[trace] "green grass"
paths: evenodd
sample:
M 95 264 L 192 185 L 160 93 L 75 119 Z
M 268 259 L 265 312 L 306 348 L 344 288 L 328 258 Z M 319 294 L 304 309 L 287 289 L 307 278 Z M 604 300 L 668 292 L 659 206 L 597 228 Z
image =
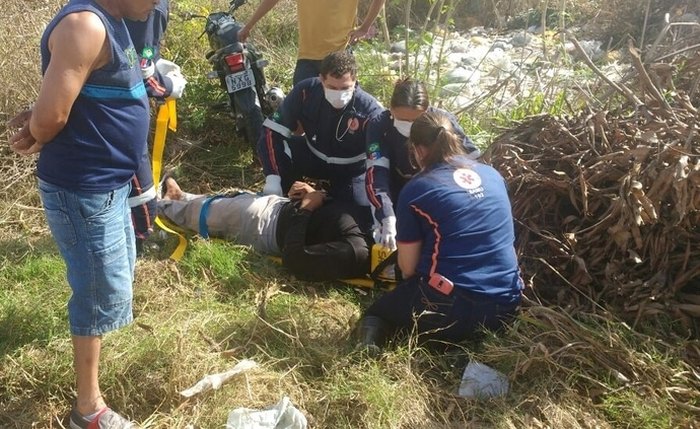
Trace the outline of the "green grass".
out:
M 583 416 L 616 427 L 654 428 L 675 427 L 693 418 L 659 394 L 666 385 L 692 386 L 692 379 L 677 376 L 685 370 L 679 350 L 630 330 L 618 322 L 584 317 L 566 330 L 541 314 L 529 312 L 504 336 L 489 335 L 483 344 L 443 355 L 421 349 L 411 343 L 392 345 L 380 359 L 372 360 L 353 350 L 352 330 L 359 314 L 372 298 L 344 286 L 322 285 L 293 281 L 278 266 L 242 247 L 218 241 L 193 241 L 182 262 L 140 260 L 135 287 L 135 324 L 104 337 L 102 389 L 112 405 L 151 427 L 221 427 L 229 410 L 239 406 L 265 407 L 287 394 L 318 427 L 361 428 L 445 427 L 449 424 L 471 422 L 493 427 L 532 427 L 533 418 L 560 427 L 580 427 L 576 421 Z M 19 309 L 29 312 L 36 297 L 42 301 L 41 316 L 28 318 L 23 329 L 13 325 L 0 360 L 0 423 L 12 427 L 47 426 L 49 420 L 64 417 L 72 396 L 71 349 L 66 327 L 64 306 L 67 295 L 61 260 L 49 244 L 35 257 L 25 257 L 20 264 L 4 262 L 2 274 L 2 320 Z M 509 374 L 513 388 L 508 397 L 481 403 L 452 396 L 468 358 L 475 358 Z M 233 380 L 219 390 L 185 402 L 177 394 L 208 373 L 224 371 L 245 357 L 255 360 L 261 367 Z M 638 372 L 626 373 L 633 383 L 627 386 L 606 369 L 625 361 Z M 553 354 L 568 342 L 576 347 Z M 51 293 L 46 293 L 46 284 L 56 283 Z
M 0 351 L 0 355 L 11 352 L 29 343 L 46 343 L 56 336 L 65 336 L 67 332 L 65 321 L 67 314 L 65 305 L 70 293 L 65 284 L 65 269 L 60 256 L 31 252 L 17 262 L 6 258 L 0 259 L 0 284 L 5 285 L 0 291 Z M 10 247 L 6 250 L 15 251 L 19 249 Z
M 616 427 L 643 428 L 670 428 L 675 426 L 670 417 L 670 407 L 667 400 L 653 401 L 648 401 L 643 389 L 639 391 L 629 390 L 623 390 L 618 393 L 607 396 L 603 401 L 602 405 L 604 412 L 610 423 Z

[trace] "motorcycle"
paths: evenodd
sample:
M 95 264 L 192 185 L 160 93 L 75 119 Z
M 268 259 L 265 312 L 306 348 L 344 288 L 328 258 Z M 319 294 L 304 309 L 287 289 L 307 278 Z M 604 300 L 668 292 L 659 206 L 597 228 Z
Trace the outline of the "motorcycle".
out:
M 228 105 L 236 121 L 236 128 L 243 132 L 248 143 L 255 149 L 261 130 L 264 118 L 272 114 L 282 102 L 284 94 L 279 87 L 268 88 L 263 69 L 268 63 L 251 43 L 243 43 L 238 40 L 238 32 L 245 25 L 235 19 L 234 14 L 237 9 L 246 3 L 246 0 L 230 0 L 229 12 L 212 12 L 208 16 L 189 14 L 185 14 L 184 19 L 201 18 L 206 20 L 204 30 L 200 37 L 206 34 L 211 50 L 205 56 L 214 69 L 206 75 L 211 79 L 218 79 L 228 95 Z

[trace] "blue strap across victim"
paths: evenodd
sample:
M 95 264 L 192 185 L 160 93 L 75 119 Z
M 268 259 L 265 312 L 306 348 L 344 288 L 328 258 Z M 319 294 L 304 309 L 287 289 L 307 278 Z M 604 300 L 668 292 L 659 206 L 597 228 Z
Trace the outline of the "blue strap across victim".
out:
M 227 197 L 227 195 L 216 195 L 210 197 L 206 199 L 202 205 L 199 218 L 199 235 L 205 239 L 209 238 L 207 223 L 206 221 L 208 216 L 209 210 L 211 204 L 214 200 L 222 198 Z

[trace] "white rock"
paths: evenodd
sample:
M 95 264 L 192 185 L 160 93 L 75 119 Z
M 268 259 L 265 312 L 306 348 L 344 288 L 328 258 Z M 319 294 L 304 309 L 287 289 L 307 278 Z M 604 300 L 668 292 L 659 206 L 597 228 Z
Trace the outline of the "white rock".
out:
M 465 96 L 459 96 L 451 98 L 447 98 L 443 100 L 443 106 L 446 110 L 455 112 L 467 108 L 472 103 L 473 99 Z
M 482 399 L 492 397 L 505 396 L 509 390 L 509 381 L 506 375 L 486 365 L 476 361 L 471 361 L 464 370 L 462 381 L 458 390 L 458 394 L 463 397 L 474 397 Z
M 526 32 L 519 32 L 512 36 L 509 42 L 512 46 L 517 47 L 522 47 L 526 46 L 530 43 L 532 39 L 532 35 Z
M 490 45 L 487 46 L 483 45 L 478 45 L 480 46 L 475 46 L 468 50 L 467 55 L 462 59 L 462 63 L 466 65 L 476 67 L 478 64 L 483 62 L 490 53 Z
M 470 29 L 469 30 L 469 35 L 474 36 L 481 36 L 488 37 L 489 34 L 487 30 L 482 26 L 477 26 Z
M 514 45 L 502 40 L 498 40 L 493 43 L 492 48 L 493 49 L 499 49 L 505 51 L 507 51 L 512 49 Z
M 464 52 L 465 53 L 459 52 L 449 52 L 446 57 L 446 61 L 449 67 L 456 67 L 464 65 L 470 61 L 468 60 L 472 57 L 468 53 Z
M 474 70 L 467 69 L 463 67 L 458 67 L 453 69 L 447 73 L 446 78 L 448 83 L 459 83 L 468 82 L 473 75 L 474 74 Z
M 466 39 L 460 38 L 448 41 L 449 47 L 449 51 L 453 53 L 464 53 L 468 52 L 469 46 L 469 41 Z
M 390 52 L 402 52 L 400 53 L 406 52 L 406 40 L 402 40 L 397 42 L 392 43 L 390 48 Z
M 589 58 L 595 61 L 601 58 L 606 53 L 602 48 L 602 42 L 593 40 L 583 40 L 579 42 L 579 43 L 586 54 Z M 568 52 L 575 57 L 581 57 L 579 52 L 572 43 L 566 43 L 565 47 Z
M 492 43 L 490 39 L 486 37 L 484 37 L 480 35 L 474 35 L 469 39 L 469 43 L 472 45 L 477 46 L 488 46 Z
M 463 97 L 469 96 L 471 97 L 474 93 L 475 88 L 477 88 L 476 84 L 464 83 L 450 83 L 452 84 L 447 84 L 442 87 L 440 93 L 441 97 L 446 99 L 450 99 L 462 96 Z

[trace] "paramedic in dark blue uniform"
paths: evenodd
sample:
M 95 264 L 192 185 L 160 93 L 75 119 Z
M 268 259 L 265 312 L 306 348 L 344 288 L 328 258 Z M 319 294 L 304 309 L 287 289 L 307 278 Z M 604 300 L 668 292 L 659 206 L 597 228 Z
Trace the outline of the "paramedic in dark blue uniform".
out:
M 179 98 L 182 94 L 186 81 L 175 64 L 161 58 L 160 53 L 161 40 L 167 28 L 169 11 L 169 5 L 168 0 L 161 0 L 146 21 L 124 20 L 139 58 L 144 84 L 149 97 L 162 101 L 169 97 Z M 141 253 L 144 240 L 149 236 L 152 231 L 156 213 L 156 193 L 153 181 L 149 152 L 146 145 L 137 173 L 132 181 L 132 187 L 128 202 L 131 209 L 132 218 L 136 240 L 137 251 Z
M 258 153 L 266 179 L 263 193 L 280 195 L 295 182 L 305 177 L 316 179 L 327 179 L 330 183 L 329 196 L 339 200 L 353 202 L 362 206 L 369 206 L 364 185 L 366 128 L 368 121 L 384 110 L 378 101 L 359 87 L 356 80 L 357 68 L 353 55 L 345 50 L 329 54 L 322 62 L 320 77 L 303 80 L 294 87 L 276 113 L 263 124 L 264 129 L 258 144 Z
M 520 302 L 523 285 L 514 248 L 514 230 L 511 208 L 504 180 L 496 170 L 467 156 L 462 139 L 455 131 L 448 117 L 440 112 L 427 112 L 415 120 L 410 133 L 410 142 L 421 171 L 404 186 L 397 204 L 397 225 L 398 263 L 405 280 L 370 306 L 366 313 L 361 326 L 362 344 L 373 348 L 380 347 L 385 334 L 398 330 L 409 332 L 416 326 L 420 341 L 432 339 L 452 343 L 472 337 L 482 326 L 494 330 L 514 315 Z
M 367 193 L 374 215 L 374 233 L 375 241 L 392 250 L 396 248 L 396 219 L 393 207 L 398 198 L 399 192 L 408 181 L 418 170 L 415 160 L 411 159 L 407 140 L 412 124 L 422 113 L 438 111 L 448 118 L 464 146 L 469 158 L 475 159 L 480 156 L 480 152 L 462 129 L 453 114 L 429 106 L 429 96 L 423 83 L 407 77 L 395 84 L 390 104 L 390 109 L 386 110 L 368 124 L 367 137 L 367 170 L 366 181 Z
M 160 0 L 157 6 L 146 21 L 125 20 L 131 38 L 139 57 L 145 86 L 149 97 L 163 99 L 169 96 L 177 85 L 170 77 L 159 71 L 155 64 L 161 59 L 160 50 L 161 42 L 168 25 L 169 9 L 169 0 Z

